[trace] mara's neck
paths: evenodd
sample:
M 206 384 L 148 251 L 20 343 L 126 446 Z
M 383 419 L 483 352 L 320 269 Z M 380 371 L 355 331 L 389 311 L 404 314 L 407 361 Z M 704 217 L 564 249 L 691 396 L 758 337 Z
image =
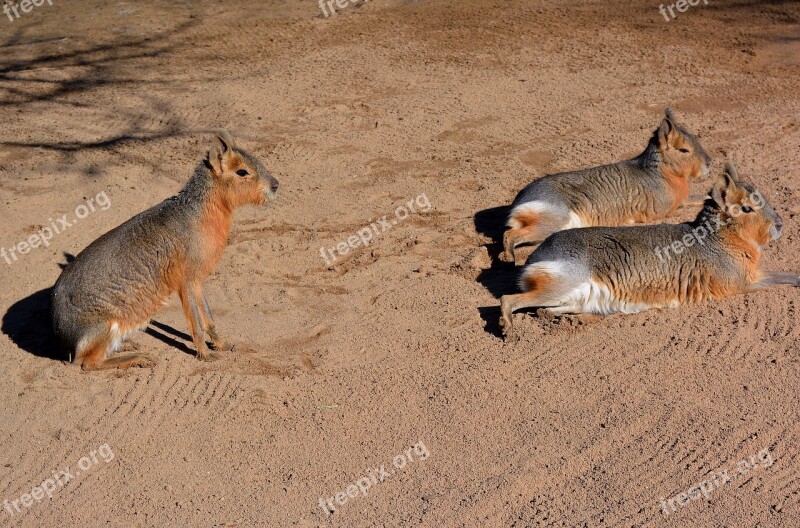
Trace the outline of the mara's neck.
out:
M 719 208 L 712 200 L 708 198 L 699 214 L 691 224 L 697 233 L 703 228 L 707 234 L 707 240 L 721 243 L 725 250 L 739 260 L 747 261 L 753 265 L 757 264 L 760 259 L 762 248 L 755 242 L 742 236 L 740 232 L 732 227 Z
M 672 196 L 674 205 L 676 207 L 685 201 L 689 195 L 689 186 L 688 177 L 680 167 L 675 167 L 665 159 L 659 149 L 657 138 L 653 136 L 644 152 L 632 161 L 638 165 L 638 167 L 650 176 L 663 180 Z
M 227 239 L 231 228 L 233 211 L 235 206 L 226 192 L 220 186 L 215 184 L 213 177 L 209 168 L 203 163 L 198 166 L 189 181 L 177 196 L 179 201 L 194 209 L 199 216 L 203 229 L 213 243 L 222 247 L 227 243 Z
M 655 137 L 651 139 L 646 148 L 641 154 L 632 160 L 637 165 L 643 170 L 653 175 L 660 175 L 663 162 L 663 159 L 658 149 L 658 145 Z

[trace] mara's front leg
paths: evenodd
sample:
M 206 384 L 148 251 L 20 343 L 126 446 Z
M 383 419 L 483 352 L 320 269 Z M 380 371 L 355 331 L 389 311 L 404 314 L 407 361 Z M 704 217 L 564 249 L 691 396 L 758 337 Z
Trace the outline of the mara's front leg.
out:
M 213 346 L 216 351 L 227 350 L 232 350 L 233 347 L 229 344 L 218 334 L 210 308 L 204 294 L 202 284 L 198 283 L 194 288 L 194 298 L 200 312 L 201 323 L 203 331 L 207 333 L 212 342 Z
M 190 327 L 193 342 L 196 348 L 199 360 L 208 361 L 217 359 L 217 355 L 210 352 L 205 342 L 205 336 L 202 321 L 202 316 L 200 312 L 194 291 L 192 286 L 187 285 L 180 290 L 179 294 L 185 315 Z
M 692 207 L 697 207 L 702 206 L 709 197 L 708 195 L 702 195 L 692 194 L 687 198 L 685 202 L 680 205 L 679 208 Z
M 792 272 L 776 272 L 766 271 L 759 280 L 750 285 L 748 291 L 758 290 L 774 286 L 785 285 L 797 287 L 800 287 L 800 274 Z

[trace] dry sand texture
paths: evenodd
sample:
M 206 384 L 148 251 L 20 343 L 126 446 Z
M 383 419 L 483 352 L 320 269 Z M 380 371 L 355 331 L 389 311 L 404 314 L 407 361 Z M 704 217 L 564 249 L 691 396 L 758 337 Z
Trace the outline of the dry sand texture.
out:
M 639 153 L 668 103 L 702 140 L 719 170 L 726 154 L 766 194 L 785 221 L 785 235 L 765 257 L 771 269 L 800 270 L 800 2 L 790 1 L 709 0 L 666 22 L 653 1 L 373 0 L 325 18 L 314 0 L 115 2 L 54 0 L 11 20 L 0 16 L 0 204 L 0 246 L 9 248 L 104 192 L 110 202 L 11 264 L 1 261 L 0 334 L 0 500 L 13 502 L 65 467 L 87 469 L 20 513 L 0 512 L 2 526 L 121 527 L 381 526 L 800 527 L 800 415 L 797 311 L 800 292 L 785 288 L 700 306 L 609 318 L 599 322 L 516 315 L 520 342 L 506 345 L 498 336 L 498 295 L 514 291 L 514 269 L 495 260 L 505 207 L 524 184 L 543 174 L 615 161 Z M 179 190 L 210 144 L 211 131 L 224 126 L 273 170 L 283 188 L 271 207 L 238 212 L 230 246 L 206 290 L 221 332 L 246 346 L 209 365 L 195 360 L 177 298 L 134 341 L 159 359 L 154 369 L 86 374 L 61 360 L 48 332 L 46 299 L 65 259 L 117 224 Z M 766 448 L 774 463 L 763 465 L 666 516 L 658 501 L 690 490 L 712 471 L 728 469 Z M 432 206 L 396 223 L 328 269 L 320 253 L 423 194 Z M 393 473 L 328 516 L 318 504 L 383 466 Z M 693 184 L 692 193 L 708 190 L 710 180 Z

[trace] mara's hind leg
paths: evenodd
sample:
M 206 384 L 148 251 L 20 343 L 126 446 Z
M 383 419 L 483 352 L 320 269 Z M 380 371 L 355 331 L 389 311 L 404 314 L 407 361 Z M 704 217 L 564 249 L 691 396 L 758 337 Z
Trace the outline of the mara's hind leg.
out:
M 516 247 L 525 244 L 537 244 L 543 241 L 552 234 L 563 229 L 569 222 L 569 214 L 548 210 L 537 211 L 523 207 L 512 212 L 508 221 L 509 228 L 504 234 L 503 240 L 504 252 L 501 256 L 503 261 L 516 263 Z
M 135 367 L 151 367 L 155 365 L 154 359 L 148 353 L 134 353 L 112 354 L 122 341 L 118 331 L 110 326 L 104 326 L 99 332 L 84 345 L 79 347 L 76 353 L 75 363 L 80 364 L 83 370 L 87 371 Z
M 554 231 L 541 233 L 537 226 L 526 226 L 526 227 L 514 229 L 508 229 L 504 234 L 503 243 L 504 247 L 504 251 L 501 257 L 503 261 L 516 264 L 516 247 L 525 243 L 536 244 L 541 242 Z
M 550 309 L 557 313 L 564 308 L 569 309 L 570 302 L 567 298 L 567 294 L 573 288 L 567 278 L 550 270 L 541 268 L 527 271 L 521 280 L 521 284 L 526 292 L 518 294 L 506 295 L 501 298 L 501 317 L 500 324 L 504 336 L 508 339 L 516 339 L 513 328 L 513 313 L 520 309 L 536 307 Z
M 501 317 L 500 324 L 503 335 L 506 339 L 516 339 L 513 327 L 513 313 L 520 309 L 531 307 L 539 307 L 543 305 L 542 295 L 536 291 L 531 291 L 526 293 L 505 295 L 501 299 Z

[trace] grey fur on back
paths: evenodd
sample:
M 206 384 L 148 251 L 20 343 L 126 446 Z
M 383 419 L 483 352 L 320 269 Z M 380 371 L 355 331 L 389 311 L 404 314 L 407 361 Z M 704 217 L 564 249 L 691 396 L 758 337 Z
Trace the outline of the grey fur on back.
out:
M 663 178 L 657 171 L 651 170 L 640 164 L 638 158 L 617 163 L 575 171 L 548 175 L 536 180 L 524 188 L 517 196 L 512 204 L 512 209 L 517 205 L 539 200 L 545 201 L 554 206 L 562 206 L 565 211 L 581 211 L 590 212 L 596 217 L 602 219 L 608 215 L 614 215 L 606 221 L 615 221 L 619 211 L 639 208 L 639 201 L 649 201 L 655 210 L 668 210 L 672 205 L 672 198 L 667 194 Z
M 741 269 L 722 244 L 711 217 L 706 213 L 701 213 L 695 221 L 685 223 L 572 229 L 555 233 L 546 239 L 527 259 L 526 266 L 534 263 L 555 261 L 565 264 L 569 270 L 573 270 L 576 283 L 595 278 L 630 291 L 659 289 L 669 284 L 682 284 L 697 278 L 692 276 L 712 269 L 721 276 L 729 277 L 733 280 L 744 280 Z M 683 247 L 680 253 L 662 251 L 675 243 L 680 243 L 687 236 L 697 232 L 704 225 L 712 226 L 702 244 L 696 242 L 690 247 Z
M 611 164 L 543 176 L 529 184 L 518 193 L 512 204 L 512 210 L 519 205 L 533 201 L 543 201 L 563 211 L 581 211 L 603 223 L 616 224 L 621 212 L 631 214 L 636 211 L 649 210 L 663 214 L 674 207 L 674 198 L 668 191 L 665 180 L 660 168 L 663 161 L 658 146 L 658 129 L 651 137 L 644 152 L 635 158 Z M 671 110 L 667 109 L 666 114 L 676 128 L 695 148 L 698 156 L 708 165 L 712 161 L 694 135 L 676 122 Z

